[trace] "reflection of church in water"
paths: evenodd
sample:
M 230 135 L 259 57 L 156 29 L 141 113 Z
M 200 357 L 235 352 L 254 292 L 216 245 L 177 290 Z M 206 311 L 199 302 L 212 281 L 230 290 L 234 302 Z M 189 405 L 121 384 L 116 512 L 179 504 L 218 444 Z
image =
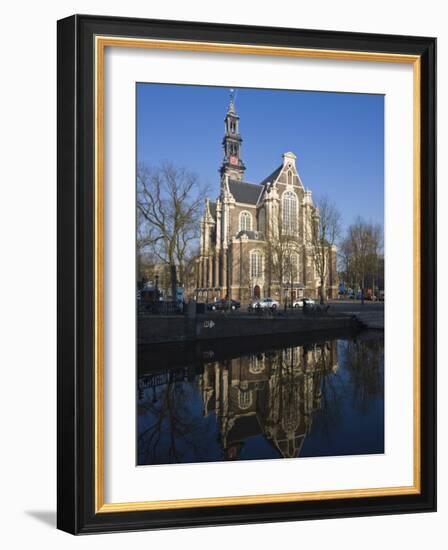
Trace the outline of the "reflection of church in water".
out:
M 200 380 L 205 416 L 215 412 L 224 453 L 224 458 L 230 460 L 239 458 L 245 442 L 248 438 L 262 434 L 277 450 L 281 457 L 290 458 L 299 456 L 305 437 L 310 433 L 313 413 L 320 409 L 322 396 L 321 386 L 322 378 L 331 371 L 336 371 L 338 367 L 336 341 L 309 346 L 300 346 L 246 356 L 217 363 L 208 363 Z

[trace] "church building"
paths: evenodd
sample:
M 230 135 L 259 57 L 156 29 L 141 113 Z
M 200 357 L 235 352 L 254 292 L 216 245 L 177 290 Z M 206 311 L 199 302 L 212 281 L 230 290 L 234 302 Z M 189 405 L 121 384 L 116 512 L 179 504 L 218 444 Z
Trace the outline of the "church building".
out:
M 305 188 L 296 167 L 296 155 L 291 152 L 284 153 L 281 164 L 259 184 L 245 181 L 245 167 L 241 154 L 240 119 L 236 112 L 232 95 L 225 119 L 225 134 L 223 139 L 224 157 L 220 172 L 220 194 L 214 203 L 206 198 L 205 211 L 201 222 L 200 249 L 196 265 L 196 296 L 199 301 L 212 301 L 217 298 L 230 298 L 244 302 L 257 298 L 270 297 L 283 302 L 303 297 L 316 298 L 320 296 L 321 279 L 316 268 L 316 250 L 314 245 L 313 230 L 319 222 L 319 211 L 313 204 L 311 191 Z M 326 298 L 335 298 L 337 294 L 336 246 L 327 246 Z

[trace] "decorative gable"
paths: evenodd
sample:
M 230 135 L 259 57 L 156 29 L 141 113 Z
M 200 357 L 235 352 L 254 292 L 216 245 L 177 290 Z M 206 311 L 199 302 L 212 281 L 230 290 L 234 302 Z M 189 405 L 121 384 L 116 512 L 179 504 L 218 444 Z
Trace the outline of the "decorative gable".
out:
M 287 188 L 290 187 L 292 191 L 294 187 L 299 188 L 304 191 L 304 186 L 296 167 L 296 155 L 290 151 L 283 154 L 283 163 L 266 178 L 260 183 L 263 187 L 263 191 L 260 196 L 258 202 L 259 204 L 266 199 L 267 193 L 271 193 L 275 191 L 277 187 L 277 184 L 284 184 Z
M 296 164 L 296 155 L 291 152 L 287 152 L 283 154 L 283 164 L 280 172 L 275 183 L 275 184 L 280 183 L 284 184 L 288 187 L 300 187 L 304 190 L 304 186 L 299 175 L 297 171 Z

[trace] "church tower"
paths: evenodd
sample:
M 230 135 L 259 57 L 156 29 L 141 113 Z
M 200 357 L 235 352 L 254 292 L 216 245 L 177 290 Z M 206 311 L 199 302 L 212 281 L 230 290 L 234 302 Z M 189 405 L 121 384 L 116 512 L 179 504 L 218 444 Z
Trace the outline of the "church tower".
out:
M 223 140 L 224 156 L 222 165 L 220 169 L 220 173 L 222 178 L 226 176 L 233 180 L 242 181 L 245 169 L 244 164 L 241 159 L 241 147 L 242 139 L 239 133 L 239 117 L 235 110 L 234 93 L 231 89 L 230 102 L 226 116 L 224 120 L 225 124 L 225 134 Z

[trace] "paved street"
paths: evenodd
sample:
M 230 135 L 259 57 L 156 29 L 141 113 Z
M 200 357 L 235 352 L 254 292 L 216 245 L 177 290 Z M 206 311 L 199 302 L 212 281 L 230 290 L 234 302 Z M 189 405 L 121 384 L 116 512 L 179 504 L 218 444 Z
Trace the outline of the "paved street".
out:
M 339 312 L 349 312 L 372 311 L 384 311 L 384 302 L 375 302 L 365 301 L 363 306 L 359 300 L 334 300 L 327 302 L 331 305 L 331 310 L 335 310 Z
M 329 311 L 333 313 L 352 313 L 365 312 L 384 311 L 384 302 L 375 302 L 365 301 L 363 306 L 359 300 L 330 300 L 325 303 L 331 306 L 330 307 Z M 242 303 L 240 309 L 230 313 L 247 313 L 248 304 Z M 277 311 L 282 313 L 283 307 L 281 304 Z M 218 312 L 212 312 L 208 311 L 207 313 L 220 313 Z M 316 300 L 316 304 L 318 305 L 320 301 Z M 301 309 L 293 311 L 299 312 Z M 291 311 L 290 307 L 287 311 Z
M 384 302 L 375 302 L 365 301 L 363 305 L 359 300 L 333 300 L 326 303 L 330 306 L 327 315 L 333 317 L 338 315 L 346 316 L 355 315 L 360 323 L 361 323 L 367 328 L 380 329 L 384 329 Z M 256 311 L 248 314 L 251 316 L 257 316 L 292 317 L 303 316 L 302 309 L 288 308 L 285 313 L 285 309 L 281 306 L 274 312 L 266 310 Z M 218 311 L 207 311 L 207 315 L 218 315 L 247 316 L 248 312 L 247 305 L 242 304 L 241 308 L 237 310 L 228 312 Z

